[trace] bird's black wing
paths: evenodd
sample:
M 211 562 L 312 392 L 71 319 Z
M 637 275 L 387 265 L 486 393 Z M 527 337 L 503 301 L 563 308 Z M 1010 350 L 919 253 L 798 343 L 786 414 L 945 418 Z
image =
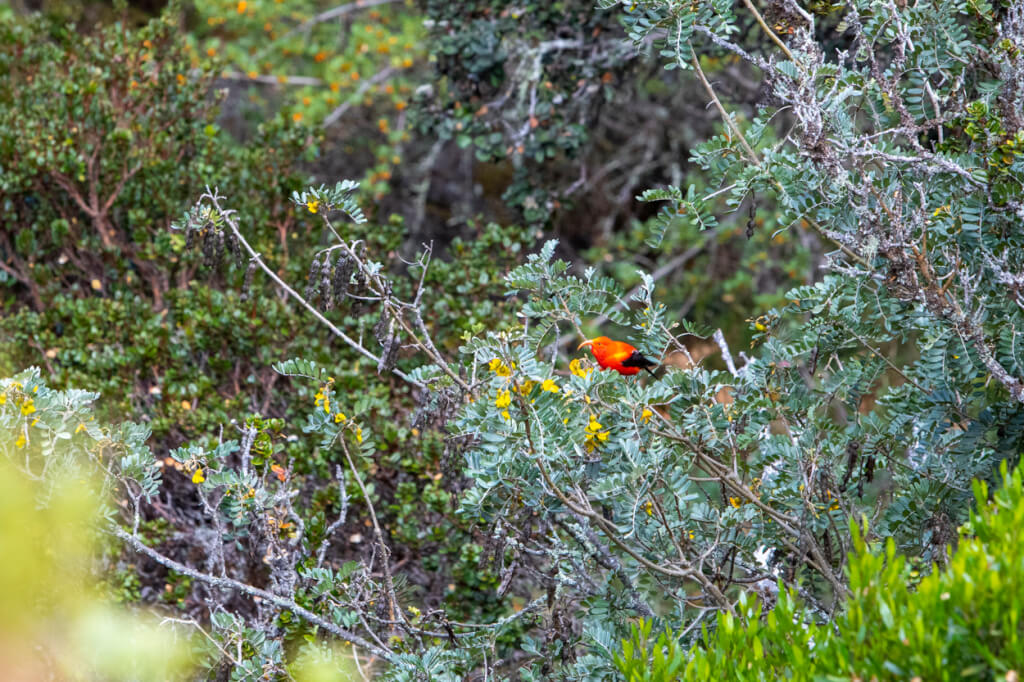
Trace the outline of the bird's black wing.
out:
M 633 367 L 646 370 L 653 374 L 652 370 L 658 366 L 659 364 L 647 358 L 637 350 L 634 350 L 629 357 L 621 362 L 622 366 L 627 367 Z

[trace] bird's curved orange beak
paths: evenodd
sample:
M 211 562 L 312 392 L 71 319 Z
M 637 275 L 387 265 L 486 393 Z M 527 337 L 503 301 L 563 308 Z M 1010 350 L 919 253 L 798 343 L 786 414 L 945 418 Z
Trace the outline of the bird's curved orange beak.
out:
M 578 350 L 582 349 L 584 347 L 590 346 L 593 344 L 593 340 L 586 340 L 580 344 L 577 349 Z

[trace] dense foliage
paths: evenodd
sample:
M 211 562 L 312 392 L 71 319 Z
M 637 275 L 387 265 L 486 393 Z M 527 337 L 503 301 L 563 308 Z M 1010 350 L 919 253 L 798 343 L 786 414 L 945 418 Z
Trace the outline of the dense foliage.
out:
M 959 545 L 947 568 L 922 578 L 897 551 L 891 538 L 882 546 L 867 547 L 855 525 L 851 528 L 855 549 L 847 569 L 851 596 L 831 625 L 818 624 L 814 613 L 801 606 L 794 592 L 784 590 L 770 612 L 741 595 L 737 615 L 719 614 L 713 635 L 706 629 L 689 657 L 670 631 L 653 638 L 650 621 L 633 627 L 632 637 L 615 663 L 626 680 L 711 679 L 734 680 L 901 679 L 952 680 L 977 679 L 1014 679 L 1024 664 L 1019 618 L 1021 581 L 1024 577 L 1020 533 L 1024 496 L 1020 469 L 1009 475 L 1004 463 L 995 493 L 980 481 L 973 486 L 977 508 L 962 528 Z
M 313 658 L 348 674 L 396 679 L 709 679 L 740 663 L 736 676 L 1007 677 L 1020 666 L 1014 527 L 1024 507 L 1017 465 L 1024 443 L 1024 274 L 1019 222 L 1024 216 L 1024 9 L 949 0 L 928 6 L 853 0 L 843 5 L 567 1 L 541 6 L 491 2 L 304 6 L 260 1 L 221 3 L 182 15 L 176 7 L 135 29 L 116 22 L 84 34 L 46 19 L 2 19 L 0 105 L 3 109 L 0 258 L 11 315 L 0 322 L 5 366 L 42 365 L 0 383 L 0 450 L 45 492 L 65 472 L 90 471 L 99 479 L 102 584 L 115 599 L 172 609 L 199 638 L 198 675 L 242 679 L 298 677 Z M 599 328 L 663 363 L 654 376 L 624 377 L 569 349 Z M 218 82 L 265 89 L 242 102 L 235 86 L 217 116 Z M 470 188 L 431 218 L 439 193 Z M 353 109 L 350 138 L 330 128 Z

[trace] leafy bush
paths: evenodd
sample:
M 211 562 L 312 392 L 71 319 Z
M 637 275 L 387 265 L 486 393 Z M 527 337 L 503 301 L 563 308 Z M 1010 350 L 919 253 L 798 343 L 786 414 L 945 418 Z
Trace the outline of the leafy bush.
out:
M 166 322 L 143 316 L 147 338 L 131 362 L 187 360 L 173 344 L 195 338 L 195 363 L 178 376 L 181 411 L 212 402 L 231 366 L 215 356 L 250 313 L 269 327 L 238 334 L 251 352 L 237 378 L 292 377 L 294 393 L 278 396 L 274 417 L 240 413 L 215 436 L 236 405 L 197 418 L 193 442 L 160 443 L 174 505 L 146 499 L 156 485 L 139 428 L 122 427 L 141 472 L 111 465 L 106 485 L 127 495 L 111 532 L 168 586 L 166 601 L 185 608 L 216 644 L 203 664 L 211 672 L 291 674 L 300 641 L 312 641 L 326 657 L 339 642 L 361 666 L 373 659 L 394 679 L 456 679 L 482 671 L 485 677 L 612 679 L 629 657 L 643 676 L 649 652 L 663 649 L 672 665 L 700 660 L 686 648 L 741 621 L 754 632 L 760 603 L 778 603 L 766 618 L 799 643 L 813 625 L 822 631 L 873 622 L 874 610 L 837 607 L 877 580 L 877 618 L 912 600 L 891 585 L 944 564 L 969 507 L 971 479 L 993 480 L 1001 462 L 1016 463 L 1024 443 L 1024 360 L 1016 337 L 1024 319 L 1020 216 L 1024 11 L 951 1 L 933 7 L 853 2 L 840 18 L 831 7 L 801 8 L 643 0 L 603 14 L 571 2 L 527 17 L 543 40 L 514 42 L 517 9 L 480 2 L 434 26 L 433 37 L 449 57 L 418 115 L 438 154 L 461 123 L 483 159 L 514 164 L 519 179 L 554 184 L 523 155 L 529 142 L 534 164 L 567 158 L 585 138 L 576 123 L 614 82 L 586 71 L 606 57 L 652 48 L 659 76 L 644 87 L 697 87 L 722 124 L 685 148 L 699 172 L 641 194 L 641 201 L 664 203 L 661 213 L 618 239 L 624 249 L 643 242 L 654 256 L 622 286 L 623 265 L 576 269 L 557 257 L 555 242 L 520 260 L 555 205 L 545 190 L 507 194 L 533 228 L 469 226 L 478 242 L 410 250 L 403 220 L 364 216 L 355 182 L 294 190 L 287 208 L 278 185 L 207 190 L 170 233 L 144 230 L 123 252 L 140 260 L 152 244 L 195 245 L 216 285 L 206 316 L 184 309 Z M 746 332 L 696 324 L 677 312 L 735 291 L 747 301 L 762 289 L 742 274 L 722 285 L 723 264 L 689 304 L 665 280 L 697 250 L 711 263 L 744 216 L 750 241 L 727 251 L 726 264 L 791 259 L 782 272 L 764 276 L 765 291 L 800 280 L 767 310 L 752 311 Z M 607 321 L 607 334 L 627 340 L 665 365 L 654 377 L 622 377 L 562 348 Z M 928 649 L 908 663 L 890 648 L 959 632 L 917 620 L 895 641 L 880 636 L 871 665 L 904 662 L 941 675 Z M 753 72 L 768 95 L 736 114 L 717 82 Z M 52 282 L 19 267 L 31 251 L 3 251 L 18 293 Z M 49 272 L 61 265 L 57 239 L 43 222 L 30 232 Z M 69 353 L 110 373 L 120 359 L 93 344 Z M 638 630 L 628 656 L 620 644 L 637 618 L 658 619 L 661 645 Z M 587 95 L 562 112 L 554 81 L 559 73 Z M 131 290 L 102 310 L 107 316 L 139 317 Z M 52 149 L 28 145 L 15 182 L 36 182 L 31 159 Z M 98 340 L 104 327 L 84 309 L 75 334 Z M 20 345 L 30 347 L 47 328 L 22 319 Z M 975 648 L 957 674 L 983 660 L 994 670 L 1011 669 Z M 267 334 L 288 332 L 270 375 Z M 874 642 L 864 639 L 836 659 L 840 668 Z M 76 205 L 72 195 L 54 194 L 42 211 Z M 652 159 L 679 156 L 681 147 L 655 143 Z M 282 223 L 308 219 L 304 244 Z M 849 519 L 870 518 L 867 537 L 851 532 Z M 270 229 L 252 193 L 266 191 Z M 114 139 L 120 134 L 107 115 L 96 126 Z M 884 538 L 886 555 L 857 553 Z M 598 37 L 603 54 L 575 55 Z M 618 189 L 650 181 L 627 173 Z M 504 143 L 522 131 L 523 152 Z M 453 6 L 425 3 L 440 18 Z M 241 279 L 242 294 L 221 293 Z M 180 268 L 197 261 L 181 250 Z
M 160 628 L 151 616 L 130 612 L 105 600 L 92 572 L 102 544 L 99 534 L 114 511 L 108 496 L 113 480 L 104 475 L 111 470 L 133 482 L 132 492 L 153 491 L 153 468 L 144 448 L 145 429 L 131 423 L 109 430 L 96 422 L 90 408 L 97 395 L 82 391 L 57 392 L 48 388 L 34 369 L 12 377 L 0 377 L 0 550 L 5 556 L 0 575 L 8 589 L 0 605 L 0 644 L 5 675 L 13 679 L 84 676 L 117 680 L 173 677 L 188 672 L 189 633 Z
M 359 397 L 352 407 L 375 428 L 378 460 L 359 460 L 360 474 L 381 479 L 371 488 L 383 522 L 393 529 L 396 554 L 430 567 L 418 573 L 416 588 L 450 602 L 456 618 L 495 608 L 489 596 L 459 599 L 460 587 L 489 579 L 460 549 L 473 541 L 448 507 L 448 475 L 441 477 L 443 452 L 429 410 L 414 427 L 401 417 L 417 409 L 410 392 L 365 379 L 373 370 L 310 329 L 304 312 L 281 301 L 227 244 L 198 240 L 195 250 L 169 224 L 207 184 L 229 190 L 246 205 L 238 207 L 249 239 L 281 275 L 305 275 L 316 240 L 307 206 L 280 203 L 297 185 L 297 166 L 316 137 L 280 117 L 270 119 L 242 143 L 225 132 L 216 118 L 213 60 L 193 57 L 179 32 L 175 8 L 139 29 L 106 25 L 84 39 L 67 27 L 9 17 L 3 25 L 1 105 L 22 128 L 4 128 L 3 222 L 0 239 L 10 238 L 9 248 L 0 246 L 9 314 L 0 323 L 0 367 L 45 366 L 50 386 L 98 391 L 97 418 L 115 422 L 128 416 L 144 424 L 158 461 L 187 441 L 214 442 L 219 428 L 236 420 L 259 430 L 266 465 L 284 465 L 304 482 L 303 520 L 322 529 L 340 500 L 332 480 L 337 459 L 316 449 L 316 439 L 295 427 L 317 390 L 282 379 L 271 366 L 298 352 L 331 367 L 337 389 Z M 428 323 L 468 333 L 491 323 L 505 309 L 496 272 L 516 262 L 533 237 L 523 229 L 473 224 L 450 245 L 458 260 L 436 261 L 424 284 L 439 291 L 452 273 L 473 273 L 461 287 L 429 300 Z M 159 542 L 177 558 L 202 548 L 190 517 L 147 506 L 141 528 L 165 523 Z M 116 569 L 124 598 L 148 601 L 165 586 L 161 574 L 132 578 L 133 565 Z M 366 245 L 385 251 L 401 247 L 403 223 L 397 218 L 361 228 Z M 105 216 L 114 241 L 106 248 L 92 218 L 78 205 L 71 190 L 87 197 L 94 186 L 103 201 L 114 197 Z M 339 324 L 370 336 L 378 315 L 368 306 L 356 304 L 325 313 Z M 173 507 L 190 504 L 195 497 L 187 477 L 173 475 L 162 480 L 161 496 Z M 176 580 L 172 601 L 194 616 L 198 606 L 187 580 Z M 93 162 L 98 176 L 74 180 L 69 191 L 50 177 Z M 255 581 L 264 567 L 254 556 L 235 565 Z M 345 537 L 365 531 L 354 512 Z M 424 484 L 434 491 L 425 499 L 410 493 Z M 66 145 L 49 145 L 48 135 L 71 139 Z M 141 144 L 135 128 L 156 131 Z M 78 133 L 61 128 L 70 118 Z
M 960 531 L 960 542 L 945 568 L 920 579 L 909 558 L 897 552 L 893 539 L 867 545 L 854 524 L 851 528 L 855 549 L 848 566 L 850 595 L 831 624 L 818 624 L 818 614 L 803 605 L 794 591 L 781 589 L 778 602 L 766 613 L 760 604 L 741 597 L 738 615 L 720 614 L 713 628 L 705 628 L 697 645 L 683 655 L 676 635 L 668 631 L 651 643 L 649 620 L 633 627 L 632 639 L 623 642 L 622 654 L 616 656 L 616 664 L 627 680 L 727 680 L 922 679 L 926 680 L 1015 679 L 1024 665 L 1024 646 L 1021 641 L 1021 590 L 1024 585 L 1024 549 L 1018 529 L 1024 520 L 1024 479 L 1019 468 L 1010 474 L 1002 465 L 1000 486 L 992 495 L 984 481 L 973 484 L 977 508 Z
M 115 24 L 83 37 L 70 27 L 40 20 L 4 22 L 0 29 L 0 114 L 7 123 L 0 134 L 0 152 L 5 160 L 0 194 L 4 211 L 0 231 L 4 271 L 11 283 L 27 288 L 37 312 L 49 307 L 44 303 L 59 288 L 80 297 L 122 291 L 145 293 L 160 309 L 169 288 L 190 278 L 196 263 L 181 258 L 185 243 L 166 229 L 183 204 L 208 183 L 249 196 L 246 218 L 260 226 L 261 239 L 284 243 L 296 222 L 281 200 L 296 187 L 295 165 L 311 142 L 304 131 L 271 121 L 261 127 L 249 145 L 239 146 L 216 125 L 210 63 L 193 65 L 182 44 L 172 12 L 135 30 Z

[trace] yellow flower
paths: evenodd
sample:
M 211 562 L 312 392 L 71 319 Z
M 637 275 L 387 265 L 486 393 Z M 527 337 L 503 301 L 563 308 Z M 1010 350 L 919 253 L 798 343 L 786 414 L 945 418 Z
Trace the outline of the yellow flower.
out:
M 245 0 L 241 0 L 237 6 L 237 14 L 241 14 L 245 13 L 248 4 Z
M 507 421 L 510 421 L 510 415 L 509 411 L 506 409 L 501 412 L 502 417 Z
M 318 212 L 320 204 L 319 200 L 315 199 L 310 199 L 306 204 L 307 208 L 309 212 L 315 214 Z
M 75 434 L 79 433 L 83 431 L 86 431 L 86 425 L 83 423 L 78 423 L 80 424 L 76 427 Z
M 555 393 L 558 393 L 560 389 L 554 380 L 549 378 L 544 381 L 541 386 L 542 390 Z
M 648 516 L 653 516 L 653 505 L 651 501 L 648 501 L 644 503 L 643 507 Z
M 28 398 L 21 404 L 21 413 L 26 416 L 31 414 L 35 412 L 34 402 L 32 398 Z
M 201 468 L 197 468 L 193 475 L 191 479 L 194 484 L 199 484 L 205 481 L 205 477 Z
M 20 434 L 15 443 L 16 448 L 20 449 L 24 447 L 26 443 L 26 438 L 24 434 Z
M 499 390 L 495 402 L 495 406 L 499 408 L 507 408 L 511 403 L 511 392 L 507 390 Z
M 536 384 L 537 383 L 531 380 L 527 380 L 518 388 L 519 392 L 523 395 L 528 395 Z
M 346 420 L 348 418 L 342 413 L 340 412 L 334 415 L 334 422 L 336 423 L 340 423 Z
M 729 497 L 729 504 L 735 508 L 739 508 L 742 504 L 741 500 L 739 498 L 735 497 Z
M 498 376 L 507 377 L 511 375 L 512 371 L 515 367 L 514 362 L 510 366 L 505 364 L 500 358 L 493 358 L 488 364 L 488 368 Z
M 363 443 L 362 429 L 358 427 L 357 427 L 355 432 L 356 438 L 359 443 Z
M 7 401 L 7 397 L 6 393 L 0 393 L 0 405 L 4 405 Z
M 607 441 L 609 436 L 609 432 L 602 430 L 603 426 L 599 423 L 594 415 L 591 415 L 589 423 L 586 429 L 585 443 L 587 451 L 592 451 L 598 447 L 603 442 Z
M 648 408 L 644 408 L 641 414 L 641 418 L 644 423 L 648 423 L 653 415 L 653 411 Z
M 582 378 L 586 378 L 592 370 L 593 368 L 585 365 L 583 361 L 579 358 L 575 358 L 570 363 L 569 367 L 572 374 Z

